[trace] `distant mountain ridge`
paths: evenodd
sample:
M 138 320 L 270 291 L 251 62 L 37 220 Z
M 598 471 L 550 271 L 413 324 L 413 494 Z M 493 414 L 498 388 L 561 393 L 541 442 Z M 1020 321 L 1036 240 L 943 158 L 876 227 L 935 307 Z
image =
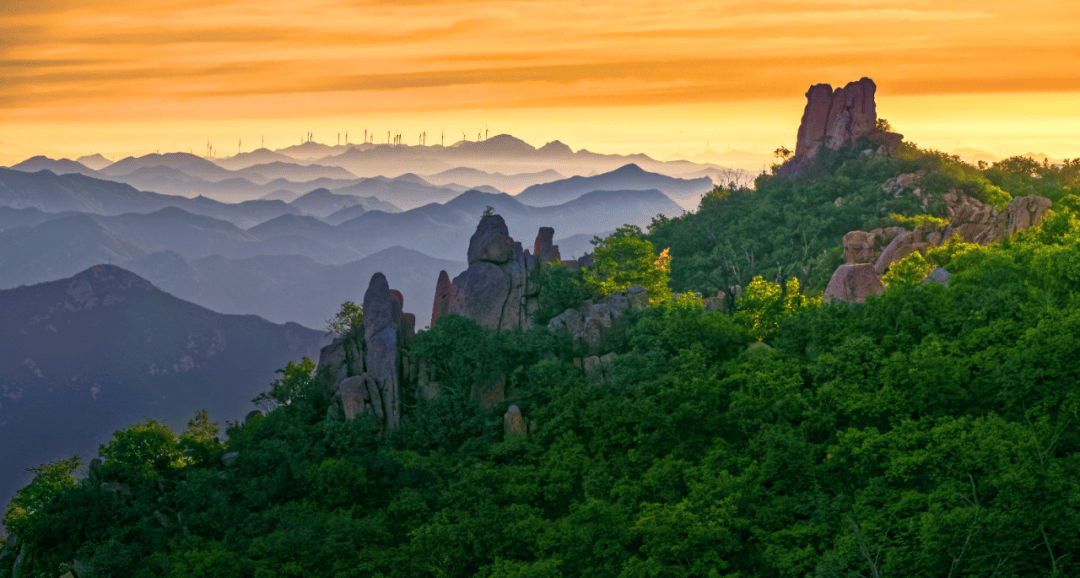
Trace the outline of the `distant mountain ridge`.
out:
M 684 179 L 648 172 L 632 162 L 610 172 L 590 177 L 576 176 L 561 180 L 530 186 L 515 197 L 522 202 L 536 207 L 560 204 L 577 198 L 588 192 L 603 190 L 659 190 L 686 209 L 696 208 L 701 196 L 713 188 L 713 183 L 710 178 Z
M 70 278 L 0 292 L 0 420 L 0 464 L 0 502 L 6 502 L 19 486 L 25 484 L 24 469 L 72 455 L 93 456 L 114 431 L 151 417 L 179 431 L 198 409 L 206 408 L 215 421 L 238 420 L 253 408 L 250 399 L 268 388 L 278 368 L 305 355 L 316 359 L 321 345 L 327 341 L 322 332 L 291 324 L 277 325 L 255 316 L 223 315 L 169 295 L 133 273 L 116 266 L 96 265 Z

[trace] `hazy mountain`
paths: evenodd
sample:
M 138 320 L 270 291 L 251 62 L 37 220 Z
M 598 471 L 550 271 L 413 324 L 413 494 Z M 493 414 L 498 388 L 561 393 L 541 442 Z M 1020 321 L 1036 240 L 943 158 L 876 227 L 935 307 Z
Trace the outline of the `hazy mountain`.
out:
M 277 369 L 305 355 L 317 359 L 324 333 L 292 324 L 278 325 L 255 316 L 223 315 L 169 295 L 134 274 L 115 266 L 97 265 L 70 278 L 0 292 L 0 439 L 0 509 L 27 479 L 24 469 L 78 454 L 88 461 L 116 430 L 152 418 L 164 422 L 175 431 L 182 431 L 198 409 L 206 408 L 213 421 L 238 420 L 254 407 L 249 400 L 269 387 Z
M 958 148 L 953 150 L 950 154 L 960 157 L 963 161 L 976 166 L 980 160 L 988 164 L 992 164 L 1001 158 L 987 151 L 969 148 Z
M 643 154 L 624 155 L 595 153 L 584 149 L 574 151 L 562 142 L 553 141 L 537 149 L 512 135 L 498 135 L 484 140 L 462 140 L 448 146 L 435 145 L 377 144 L 351 145 L 344 152 L 323 156 L 307 156 L 295 158 L 318 158 L 318 164 L 340 166 L 361 177 L 384 176 L 410 172 L 431 175 L 464 167 L 490 173 L 499 173 L 510 176 L 553 170 L 563 175 L 585 175 L 612 171 L 629 163 L 634 163 L 646 170 L 675 177 L 707 167 L 687 160 L 660 161 Z M 330 147 L 316 143 L 306 143 L 301 147 L 290 147 L 290 150 L 306 149 L 324 155 L 328 150 L 339 151 L 344 147 Z M 488 185 L 501 190 L 521 190 L 512 183 Z M 438 184 L 445 186 L 453 184 L 453 180 L 439 180 Z M 468 188 L 474 185 L 469 182 L 456 182 Z
M 358 182 L 350 186 L 334 189 L 333 192 L 340 195 L 375 196 L 405 210 L 422 206 L 431 203 L 443 203 L 452 199 L 461 193 L 452 189 L 432 185 L 415 175 L 404 175 L 405 178 L 374 177 L 362 179 Z
M 559 247 L 561 256 L 564 260 L 575 259 L 593 251 L 594 247 L 591 242 L 596 237 L 603 238 L 613 233 L 614 229 L 598 232 L 591 234 L 579 234 L 553 240 L 553 244 Z
M 230 222 L 188 212 L 175 206 L 150 213 L 131 213 L 115 216 L 92 215 L 83 213 L 53 214 L 30 209 L 0 208 L 0 288 L 9 288 L 69 276 L 93 264 L 104 262 L 125 266 L 128 262 L 153 252 L 169 250 L 193 259 L 216 254 L 235 259 L 264 255 L 302 255 L 321 263 L 340 264 L 360 259 L 376 249 L 365 250 L 365 242 L 314 218 L 283 215 L 245 231 Z
M 647 226 L 658 213 L 680 215 L 683 209 L 658 190 L 646 191 L 596 191 L 564 204 L 545 207 L 534 207 L 523 204 L 515 197 L 503 193 L 497 194 L 469 191 L 442 205 L 434 203 L 396 214 L 371 211 L 338 226 L 341 230 L 350 232 L 349 244 L 375 251 L 396 244 L 439 258 L 460 259 L 466 250 L 479 218 L 489 206 L 504 218 L 513 234 L 527 246 L 531 244 L 540 226 L 552 226 L 559 237 L 611 230 L 626 223 Z
M 429 325 L 438 272 L 445 269 L 453 276 L 466 268 L 463 249 L 461 260 L 441 260 L 401 247 L 391 247 L 359 260 L 342 265 L 324 265 L 302 256 L 260 256 L 243 259 L 230 259 L 219 256 L 190 260 L 174 252 L 157 252 L 127 264 L 130 269 L 172 294 L 222 312 L 233 313 L 254 313 L 276 322 L 295 321 L 309 327 L 322 328 L 347 299 L 359 303 L 374 272 L 384 272 L 393 287 L 401 291 L 405 300 L 405 310 L 416 314 L 418 327 Z
M 356 179 L 355 175 L 343 168 L 335 166 L 325 166 L 316 164 L 302 165 L 291 162 L 276 161 L 269 163 L 257 164 L 235 171 L 239 174 L 254 178 L 254 182 L 261 183 L 280 178 L 295 181 L 306 182 L 319 178 L 342 179 Z
M 645 171 L 635 164 L 629 164 L 610 172 L 590 177 L 576 176 L 561 180 L 529 187 L 517 195 L 518 200 L 529 205 L 538 206 L 554 205 L 567 202 L 577 198 L 588 192 L 602 190 L 644 190 L 653 189 L 661 191 L 671 199 L 688 209 L 696 208 L 701 196 L 713 188 L 713 182 L 707 177 L 692 180 L 675 178 Z
M 0 288 L 9 288 L 70 276 L 79 271 L 98 263 L 119 263 L 144 256 L 146 252 L 123 238 L 99 221 L 100 217 L 84 214 L 75 215 L 45 221 L 32 228 L 16 228 L 0 232 Z
M 178 207 L 169 207 L 150 213 L 132 213 L 116 216 L 94 218 L 127 241 L 147 252 L 174 250 L 192 259 L 217 253 L 230 254 L 245 254 L 251 251 L 244 246 L 257 243 L 258 239 L 230 222 L 203 215 L 192 214 Z
M 389 169 L 401 173 L 436 173 L 453 167 L 428 149 L 443 149 L 443 147 L 411 147 L 407 145 L 391 145 L 381 144 L 366 148 L 352 147 L 340 154 L 320 158 L 319 163 L 343 167 L 356 175 L 368 177 L 387 174 Z M 417 149 L 424 149 L 425 153 L 417 154 Z
M 343 208 L 321 219 L 325 222 L 332 225 L 337 225 L 360 216 L 368 211 L 368 208 L 361 204 L 355 205 Z M 383 211 L 389 213 L 401 211 Z
M 475 188 L 486 185 L 502 191 L 514 194 L 532 185 L 564 179 L 563 175 L 552 169 L 532 173 L 506 174 L 496 172 L 492 173 L 469 167 L 459 167 L 428 176 L 424 179 L 433 184 L 441 186 L 450 186 L 459 184 L 469 188 Z
M 321 217 L 326 217 L 343 209 L 358 206 L 365 210 L 379 210 L 390 213 L 401 212 L 398 207 L 390 203 L 382 201 L 373 196 L 365 197 L 346 194 L 336 194 L 324 188 L 320 188 L 312 191 L 290 202 L 291 206 L 298 208 L 306 214 Z
M 246 233 L 258 239 L 265 239 L 290 235 L 297 235 L 315 238 L 326 238 L 339 235 L 339 229 L 315 217 L 302 215 L 289 215 L 280 216 L 250 228 Z
M 0 205 L 16 208 L 34 207 L 47 212 L 80 211 L 101 214 L 114 214 L 133 211 L 147 212 L 167 206 L 166 200 L 160 195 L 138 191 L 131 186 L 75 174 L 57 175 L 49 171 L 30 173 L 0 167 Z
M 255 165 L 279 162 L 284 162 L 289 163 L 295 161 L 292 157 L 264 148 L 260 148 L 250 152 L 240 153 L 232 157 L 219 159 L 211 159 L 214 163 L 224 168 L 235 171 Z
M 0 206 L 19 208 L 33 207 L 49 213 L 75 211 L 105 215 L 115 215 L 132 212 L 147 213 L 171 206 L 179 207 L 189 212 L 230 221 L 243 229 L 283 214 L 301 212 L 281 201 L 255 200 L 238 203 L 224 203 L 205 197 L 190 198 L 140 191 L 129 185 L 75 174 L 59 175 L 46 171 L 29 173 L 0 167 Z
M 67 159 L 60 159 L 56 160 L 43 156 L 35 156 L 11 166 L 12 169 L 33 173 L 43 170 L 47 170 L 59 175 L 62 174 L 80 174 L 93 177 L 102 178 L 103 175 L 92 169 L 78 162 Z
M 302 194 L 287 190 L 281 188 L 259 198 L 262 200 L 279 200 L 288 203 L 298 198 Z
M 297 145 L 293 145 L 276 151 L 295 159 L 302 160 L 311 160 L 318 159 L 346 152 L 352 147 L 339 145 L 336 146 L 323 144 L 313 141 L 307 141 Z
M 708 150 L 693 154 L 686 154 L 676 153 L 666 158 L 670 161 L 686 160 L 698 163 L 707 163 L 732 168 L 739 168 L 759 172 L 776 158 L 769 154 L 763 154 L 735 149 L 722 152 Z
M 189 153 L 175 152 L 163 154 L 152 153 L 141 157 L 128 157 L 116 162 L 101 170 L 102 174 L 112 177 L 127 175 L 141 168 L 162 166 L 178 170 L 189 176 L 197 177 L 210 181 L 217 181 L 237 176 L 233 172 L 219 166 L 208 160 Z
M 43 222 L 72 215 L 75 214 L 71 212 L 57 213 L 48 213 L 32 207 L 20 209 L 16 209 L 9 207 L 0 207 L 0 232 L 20 227 L 33 227 Z
M 83 165 L 96 171 L 98 171 L 112 164 L 113 162 L 102 155 L 98 153 L 89 155 L 85 155 L 75 160 Z

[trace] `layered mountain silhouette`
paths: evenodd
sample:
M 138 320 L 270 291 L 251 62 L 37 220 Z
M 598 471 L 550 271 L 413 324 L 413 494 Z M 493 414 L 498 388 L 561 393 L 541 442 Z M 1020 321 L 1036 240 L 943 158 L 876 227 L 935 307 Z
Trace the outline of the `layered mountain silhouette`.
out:
M 25 172 L 35 172 L 46 170 L 50 171 L 56 174 L 79 174 L 92 177 L 101 178 L 107 178 L 105 175 L 77 161 L 73 161 L 68 159 L 53 159 L 43 156 L 35 156 L 14 165 L 10 168 Z
M 541 226 L 552 226 L 565 242 L 564 254 L 577 256 L 591 249 L 589 241 L 627 223 L 646 227 L 657 214 L 676 216 L 683 210 L 660 189 L 633 190 L 653 182 L 671 194 L 692 197 L 709 179 L 688 180 L 668 177 L 631 166 L 591 177 L 575 177 L 533 187 L 514 197 L 490 187 L 458 193 L 456 182 L 438 186 L 415 174 L 347 180 L 348 187 L 311 189 L 295 196 L 282 188 L 272 195 L 280 198 L 225 203 L 203 196 L 193 198 L 142 191 L 129 185 L 79 174 L 56 175 L 49 169 L 31 173 L 0 167 L 0 289 L 69 277 L 97 263 L 107 263 L 132 268 L 156 284 L 196 302 L 230 312 L 256 314 L 278 321 L 292 320 L 319 327 L 335 313 L 353 280 L 369 274 L 368 259 L 382 258 L 387 277 L 418 280 L 409 297 L 425 304 L 433 298 L 434 282 L 438 270 L 458 268 L 478 217 L 490 206 L 505 218 L 512 232 L 528 245 Z M 169 175 L 177 179 L 197 179 L 182 171 L 195 167 L 209 174 L 205 159 L 179 154 L 126 159 L 110 170 L 135 175 Z M 552 170 L 506 175 L 464 168 L 443 173 L 445 179 L 501 177 L 537 179 L 562 175 Z M 306 300 L 296 291 L 294 279 L 318 279 L 327 286 L 311 290 L 327 297 Z M 526 148 L 505 139 L 490 139 L 486 148 L 504 143 L 503 156 L 517 155 Z M 72 166 L 79 163 L 54 161 L 41 157 L 23 168 Z M 521 201 L 531 197 L 548 206 L 533 206 Z M 544 154 L 566 155 L 557 145 Z M 455 149 L 477 149 L 476 143 L 456 145 Z M 407 211 L 384 199 L 395 198 Z M 426 309 L 420 306 L 421 320 L 426 321 Z M 607 185 L 626 189 L 596 190 Z M 371 146 L 359 152 L 372 152 L 380 147 Z
M 75 161 L 94 170 L 100 170 L 105 167 L 111 165 L 113 162 L 102 155 L 98 153 L 81 156 Z
M 707 177 L 692 179 L 684 179 L 648 172 L 635 164 L 628 164 L 614 171 L 590 177 L 576 176 L 556 181 L 530 186 L 517 195 L 518 201 L 535 206 L 545 206 L 561 204 L 579 197 L 586 193 L 601 190 L 643 190 L 654 189 L 662 192 L 685 208 L 690 209 L 696 208 L 701 196 L 713 188 L 713 181 Z
M 291 206 L 299 208 L 304 214 L 324 218 L 347 208 L 359 206 L 365 211 L 372 210 L 378 210 L 390 213 L 401 211 L 396 205 L 381 200 L 374 196 L 361 196 L 350 194 L 334 193 L 324 188 L 319 188 L 311 191 L 289 202 Z
M 199 408 L 206 408 L 214 421 L 238 420 L 254 407 L 249 401 L 276 378 L 275 370 L 304 356 L 317 357 L 320 346 L 327 341 L 323 333 L 292 323 L 278 325 L 256 316 L 223 315 L 167 294 L 137 275 L 116 266 L 96 265 L 70 278 L 0 292 L 0 438 L 0 464 L 0 500 L 6 503 L 15 490 L 29 481 L 21 474 L 27 468 L 76 454 L 88 458 L 96 456 L 97 446 L 107 441 L 113 432 L 149 417 L 164 422 L 175 431 L 181 431 Z
M 155 280 L 155 285 L 172 294 L 224 313 L 249 313 L 255 311 L 261 316 L 276 322 L 295 321 L 312 328 L 325 327 L 329 319 L 347 299 L 359 303 L 374 272 L 384 272 L 394 287 L 400 287 L 407 307 L 416 312 L 418 328 L 430 323 L 430 306 L 439 272 L 445 270 L 454 275 L 468 267 L 465 262 L 434 258 L 397 245 L 344 265 L 326 265 L 300 255 L 276 256 L 258 256 L 241 259 L 232 259 L 216 255 L 191 260 L 173 251 L 156 252 L 126 263 L 126 267 L 146 278 Z
M 532 173 L 506 174 L 496 172 L 492 173 L 469 167 L 460 167 L 424 177 L 426 181 L 439 186 L 448 186 L 461 185 L 471 188 L 487 185 L 499 190 L 513 194 L 517 193 L 529 186 L 559 180 L 565 178 L 561 173 L 551 169 Z
M 279 200 L 252 200 L 239 203 L 225 203 L 205 197 L 192 198 L 141 191 L 129 185 L 76 174 L 57 175 L 47 170 L 31 173 L 0 167 L 0 206 L 19 208 L 33 207 L 51 213 L 74 211 L 104 215 L 117 215 L 130 212 L 147 213 L 170 207 L 179 207 L 190 213 L 208 216 L 228 221 L 245 228 L 286 213 L 301 213 L 300 209 L 291 206 Z

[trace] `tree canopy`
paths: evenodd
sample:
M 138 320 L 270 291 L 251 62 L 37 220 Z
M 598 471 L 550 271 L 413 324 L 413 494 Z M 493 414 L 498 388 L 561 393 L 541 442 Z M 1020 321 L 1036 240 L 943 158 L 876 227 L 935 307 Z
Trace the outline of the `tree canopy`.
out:
M 642 268 L 610 269 L 591 286 L 616 286 L 658 265 L 654 246 L 670 246 L 673 289 L 711 283 L 725 287 L 751 273 L 734 311 L 712 310 L 697 295 L 683 292 L 630 315 L 611 344 L 610 378 L 598 382 L 581 368 L 581 350 L 564 334 L 535 329 L 497 332 L 452 314 L 418 335 L 409 354 L 424 362 L 445 387 L 434 400 L 404 391 L 402 426 L 382 435 L 365 413 L 348 422 L 331 416 L 310 360 L 286 368 L 267 396 L 282 403 L 263 417 L 232 425 L 222 443 L 207 416 L 199 414 L 178 437 L 153 419 L 119 431 L 100 451 L 104 462 L 81 480 L 73 478 L 79 458 L 43 465 L 12 503 L 5 521 L 26 547 L 23 570 L 32 576 L 70 567 L 80 577 L 446 576 L 645 577 L 1071 576 L 1080 572 L 1080 459 L 1080 362 L 1080 197 L 1062 194 L 1040 225 L 987 247 L 954 243 L 909 257 L 889 269 L 886 292 L 861 304 L 823 303 L 806 295 L 804 279 L 816 279 L 815 252 L 832 250 L 822 233 L 856 221 L 914 214 L 904 198 L 883 199 L 876 191 L 900 161 L 860 154 L 821 159 L 837 173 L 789 183 L 760 179 L 758 190 L 720 193 L 697 213 L 654 225 L 643 243 L 629 227 L 602 245 L 634 257 Z M 505 376 L 508 400 L 485 410 L 470 398 L 470 387 L 496 373 Z M 503 416 L 512 402 L 532 424 L 526 436 L 504 436 Z M 937 266 L 950 272 L 949 286 L 923 280 Z M 563 270 L 563 283 L 580 289 L 586 277 Z M 724 277 L 724 258 L 737 258 L 736 277 Z M 851 213 L 833 210 L 836 195 L 851 200 Z M 781 225 L 773 236 L 755 233 L 754 225 Z M 807 246 L 782 247 L 806 233 Z M 238 452 L 228 466 L 219 456 L 225 452 Z M 8 553 L 0 568 L 11 568 L 15 554 Z

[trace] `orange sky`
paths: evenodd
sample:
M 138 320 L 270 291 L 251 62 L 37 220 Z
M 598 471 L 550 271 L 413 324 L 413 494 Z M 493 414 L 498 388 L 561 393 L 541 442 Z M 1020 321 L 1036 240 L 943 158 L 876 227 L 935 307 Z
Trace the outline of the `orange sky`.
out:
M 430 145 L 445 131 L 447 144 L 483 130 L 514 134 L 537 146 L 554 139 L 599 152 L 667 154 L 731 147 L 762 152 L 793 144 L 807 89 L 812 83 L 842 84 L 868 75 L 878 83 L 878 111 L 912 142 L 941 149 L 978 148 L 1002 155 L 1034 151 L 1060 158 L 1080 156 L 1080 3 L 1071 0 L 749 1 L 441 0 L 96 0 L 0 0 L 0 165 L 40 153 L 73 158 L 93 151 L 112 156 L 181 149 L 202 153 L 211 139 L 221 155 L 256 148 L 264 136 L 271 149 L 297 143 L 307 130 L 329 144 L 344 130 L 357 143 L 366 127 L 385 141 L 386 131 L 400 132 L 409 145 L 426 129 Z

